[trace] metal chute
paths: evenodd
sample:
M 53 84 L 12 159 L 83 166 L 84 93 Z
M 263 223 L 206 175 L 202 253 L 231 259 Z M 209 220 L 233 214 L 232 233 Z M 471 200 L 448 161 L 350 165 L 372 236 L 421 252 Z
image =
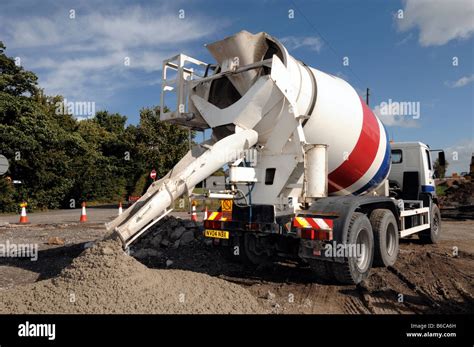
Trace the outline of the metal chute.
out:
M 216 143 L 195 159 L 188 155 L 174 167 L 167 176 L 152 185 L 144 196 L 122 215 L 106 225 L 108 230 L 114 230 L 120 237 L 126 247 L 151 226 L 166 215 L 174 201 L 185 193 L 191 191 L 199 183 L 230 161 L 241 159 L 245 151 L 257 143 L 258 135 L 254 130 L 248 129 L 228 136 Z

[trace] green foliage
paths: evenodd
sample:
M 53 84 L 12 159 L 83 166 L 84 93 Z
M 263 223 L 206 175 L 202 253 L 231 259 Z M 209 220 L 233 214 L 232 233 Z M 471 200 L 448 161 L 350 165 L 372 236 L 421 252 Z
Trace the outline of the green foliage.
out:
M 157 172 L 157 178 L 164 176 L 187 151 L 188 145 L 188 135 L 186 131 L 168 123 L 159 122 L 159 106 L 153 109 L 143 108 L 140 112 L 140 122 L 137 131 L 137 153 L 142 163 L 152 163 L 154 168 Z
M 146 190 L 150 182 L 149 181 L 149 175 L 150 174 L 146 173 L 142 175 L 141 175 L 136 182 L 134 187 L 130 195 L 133 196 L 141 196 Z
M 436 195 L 439 196 L 444 196 L 446 193 L 447 185 L 437 185 L 436 188 Z
M 37 78 L 32 72 L 25 71 L 4 54 L 5 47 L 0 41 L 0 153 L 6 156 L 10 163 L 9 172 L 0 178 L 0 211 L 17 211 L 18 203 L 24 200 L 28 202 L 29 208 L 49 208 L 70 207 L 73 199 L 77 207 L 81 201 L 124 201 L 128 195 L 141 195 L 151 182 L 148 177 L 150 170 L 155 167 L 159 177 L 165 175 L 187 151 L 187 132 L 177 127 L 159 121 L 159 108 L 145 108 L 140 111 L 140 121 L 138 126 L 126 125 L 127 118 L 117 113 L 111 114 L 106 111 L 98 111 L 93 119 L 78 121 L 72 115 L 55 112 L 57 103 L 63 101 L 62 96 L 46 97 L 36 84 Z M 9 180 L 17 180 L 23 183 L 12 185 Z
M 0 211 L 7 212 L 16 212 L 16 207 L 14 197 L 14 191 L 13 184 L 6 179 L 2 177 L 0 177 Z
M 18 66 L 12 58 L 7 57 L 4 53 L 5 48 L 4 44 L 0 40 L 0 91 L 10 94 L 14 96 L 19 96 L 28 93 L 32 95 L 36 94 L 37 90 L 36 86 L 37 82 L 37 76 L 33 73 L 25 70 L 20 66 Z

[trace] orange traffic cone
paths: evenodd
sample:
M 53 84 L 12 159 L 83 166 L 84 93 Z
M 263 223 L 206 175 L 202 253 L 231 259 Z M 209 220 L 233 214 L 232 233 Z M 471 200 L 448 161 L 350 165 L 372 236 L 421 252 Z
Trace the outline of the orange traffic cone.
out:
M 82 208 L 81 213 L 80 222 L 87 222 L 86 204 L 84 201 L 82 204 Z
M 192 203 L 192 207 L 191 220 L 197 222 L 198 218 L 197 220 L 196 205 L 194 201 Z
M 122 204 L 123 203 L 119 202 L 119 206 L 118 215 L 121 215 L 123 212 Z
M 204 213 L 203 220 L 207 220 L 208 218 L 208 209 L 206 205 L 205 208 Z
M 19 223 L 21 224 L 25 224 L 29 223 L 28 217 L 27 216 L 26 209 L 27 203 L 25 202 L 24 201 L 21 205 L 20 203 L 21 211 Z

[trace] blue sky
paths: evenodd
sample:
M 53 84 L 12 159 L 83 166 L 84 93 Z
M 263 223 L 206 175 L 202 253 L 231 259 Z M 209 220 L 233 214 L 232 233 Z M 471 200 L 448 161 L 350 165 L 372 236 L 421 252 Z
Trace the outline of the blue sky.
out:
M 291 54 L 311 66 L 344 78 L 362 95 L 369 86 L 371 90 L 371 106 L 386 125 L 391 137 L 396 141 L 418 140 L 427 143 L 433 148 L 444 148 L 450 165 L 449 171 L 467 171 L 473 147 L 474 119 L 474 2 L 470 0 L 392 0 L 388 1 L 328 0 L 198 1 L 26 1 L 3 1 L 0 5 L 0 40 L 4 41 L 9 56 L 19 57 L 24 67 L 38 74 L 40 86 L 44 87 L 47 94 L 62 94 L 70 101 L 91 101 L 96 103 L 96 108 L 125 114 L 131 123 L 137 123 L 139 108 L 159 104 L 162 60 L 182 52 L 208 62 L 213 60 L 203 45 L 243 30 L 254 32 L 265 31 L 284 41 Z M 383 113 L 383 103 L 391 100 L 397 102 L 414 102 L 420 104 L 420 117 L 415 119 L 410 115 L 399 116 Z M 130 57 L 130 66 L 124 66 L 124 57 Z M 349 67 L 343 65 L 343 57 L 349 57 Z

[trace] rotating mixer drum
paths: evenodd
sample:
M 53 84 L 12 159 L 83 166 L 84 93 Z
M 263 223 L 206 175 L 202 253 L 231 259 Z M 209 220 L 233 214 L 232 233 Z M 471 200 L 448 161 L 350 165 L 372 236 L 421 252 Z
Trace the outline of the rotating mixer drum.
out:
M 282 43 L 265 33 L 252 34 L 243 31 L 223 40 L 207 45 L 208 49 L 220 65 L 217 73 L 232 68 L 233 63 L 243 66 L 260 62 L 274 57 L 271 67 L 263 66 L 236 74 L 231 74 L 212 81 L 204 94 L 203 89 L 193 88 L 190 93 L 202 97 L 207 96 L 207 101 L 220 109 L 220 116 L 224 118 L 233 112 L 237 103 L 249 103 L 249 93 L 257 93 L 251 88 L 271 73 L 276 66 L 275 60 L 280 60 L 287 74 L 280 81 L 294 101 L 299 113 L 308 116 L 302 123 L 306 143 L 328 145 L 328 195 L 360 195 L 376 189 L 387 177 L 390 167 L 390 147 L 387 134 L 383 125 L 359 96 L 352 86 L 342 79 L 308 66 L 292 57 Z M 270 103 L 259 121 L 252 128 L 259 133 L 259 142 L 270 154 L 289 153 L 288 146 L 277 147 L 272 136 L 291 141 L 292 130 L 290 124 L 282 119 L 286 117 L 294 119 L 291 109 L 284 98 L 272 103 L 262 98 L 254 103 L 263 108 Z M 206 119 L 206 111 L 201 100 L 194 97 L 196 108 L 191 104 L 192 112 Z M 252 127 L 247 122 L 232 122 L 244 127 Z M 210 125 L 218 136 L 221 127 Z M 279 127 L 278 123 L 287 125 Z

